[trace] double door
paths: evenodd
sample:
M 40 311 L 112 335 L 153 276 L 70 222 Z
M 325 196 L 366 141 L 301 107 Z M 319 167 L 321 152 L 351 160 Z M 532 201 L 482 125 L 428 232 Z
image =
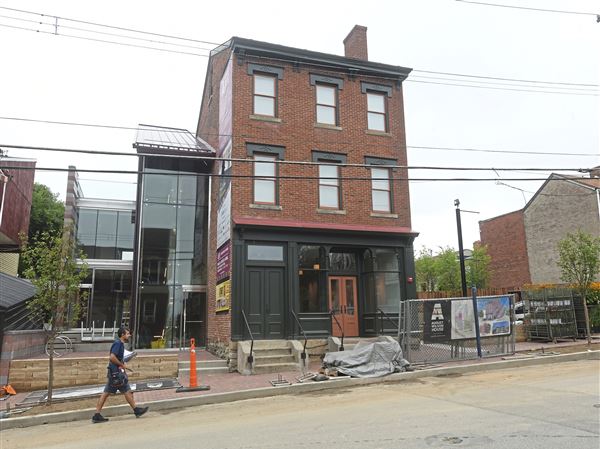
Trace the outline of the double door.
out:
M 279 339 L 284 338 L 284 324 L 285 314 L 284 269 L 280 267 L 247 267 L 244 286 L 245 290 L 244 295 L 245 299 L 243 308 L 253 335 L 254 339 Z M 249 337 L 245 327 L 245 323 L 242 323 L 245 338 Z
M 332 310 L 332 336 L 339 336 L 343 335 L 349 337 L 359 336 L 357 301 L 357 284 L 356 277 L 352 276 L 329 276 L 328 281 L 329 311 Z

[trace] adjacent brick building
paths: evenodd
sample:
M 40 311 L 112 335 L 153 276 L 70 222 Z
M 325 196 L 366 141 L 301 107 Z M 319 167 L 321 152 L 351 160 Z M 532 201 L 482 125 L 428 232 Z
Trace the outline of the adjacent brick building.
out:
M 218 160 L 213 169 L 207 278 L 208 304 L 208 340 L 242 340 L 248 338 L 244 315 L 256 339 L 295 338 L 299 333 L 296 316 L 309 337 L 336 335 L 343 326 L 346 335 L 375 335 L 378 310 L 397 315 L 399 300 L 416 297 L 412 243 L 417 234 L 411 229 L 409 192 L 406 169 L 406 147 L 402 83 L 412 69 L 367 61 L 367 28 L 356 25 L 345 40 L 345 56 L 337 56 L 235 37 L 210 53 L 197 134 L 217 150 Z M 332 310 L 341 326 L 331 318 Z
M 17 275 L 20 242 L 19 233 L 28 234 L 29 226 L 36 161 L 31 159 L 13 158 L 1 158 L 0 163 L 0 271 L 15 276 Z
M 590 178 L 575 178 L 552 174 L 531 199 L 523 209 L 479 222 L 482 245 L 487 245 L 490 257 L 491 287 L 518 288 L 525 284 L 560 283 L 560 270 L 557 265 L 558 256 L 557 245 L 568 233 L 573 233 L 579 230 L 600 237 L 600 222 L 599 197 L 600 179 L 593 174 Z

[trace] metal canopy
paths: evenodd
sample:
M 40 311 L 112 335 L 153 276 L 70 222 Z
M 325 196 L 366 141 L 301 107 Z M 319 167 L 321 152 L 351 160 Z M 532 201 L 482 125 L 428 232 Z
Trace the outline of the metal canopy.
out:
M 29 281 L 0 272 L 0 310 L 8 309 L 25 301 L 35 295 L 36 289 Z
M 154 152 L 197 153 L 208 155 L 214 155 L 215 151 L 208 143 L 184 129 L 163 127 L 140 124 L 137 131 L 136 142 L 132 145 L 141 153 L 146 152 L 150 153 Z

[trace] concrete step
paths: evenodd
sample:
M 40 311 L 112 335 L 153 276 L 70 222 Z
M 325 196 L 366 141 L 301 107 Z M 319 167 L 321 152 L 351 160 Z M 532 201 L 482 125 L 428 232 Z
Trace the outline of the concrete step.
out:
M 294 363 L 294 358 L 288 351 L 288 355 L 264 355 L 259 353 L 255 353 L 255 357 L 254 358 L 256 365 L 265 365 L 279 363 Z
M 254 351 L 261 350 L 280 350 L 289 348 L 289 342 L 286 340 L 255 340 L 253 347 Z
M 256 356 L 260 355 L 269 356 L 281 356 L 290 355 L 292 351 L 288 348 L 276 349 L 260 349 L 254 348 L 254 351 L 253 351 Z
M 287 371 L 299 371 L 299 366 L 295 363 L 274 363 L 270 364 L 259 365 L 257 363 L 254 367 L 254 374 L 277 373 Z

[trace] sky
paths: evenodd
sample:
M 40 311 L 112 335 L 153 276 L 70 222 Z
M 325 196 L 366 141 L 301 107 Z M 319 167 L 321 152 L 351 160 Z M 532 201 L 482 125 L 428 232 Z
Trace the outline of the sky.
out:
M 46 124 L 7 118 L 97 124 L 134 129 L 138 123 L 184 128 L 194 132 L 197 124 L 208 57 L 182 53 L 208 54 L 207 49 L 236 36 L 343 56 L 343 40 L 355 24 L 368 27 L 368 60 L 415 69 L 403 85 L 409 166 L 508 168 L 512 171 L 410 170 L 411 178 L 491 177 L 492 181 L 414 181 L 410 182 L 412 229 L 420 233 L 414 244 L 417 252 L 424 248 L 458 247 L 454 200 L 459 199 L 461 209 L 479 213 L 461 213 L 465 249 L 479 238 L 479 221 L 522 208 L 552 171 L 577 175 L 567 169 L 599 166 L 600 85 L 600 24 L 593 15 L 557 13 L 488 6 L 451 0 L 335 1 L 236 1 L 222 2 L 130 0 L 125 1 L 0 0 L 0 146 L 12 157 L 36 159 L 38 167 L 120 170 L 137 170 L 136 158 L 5 148 L 9 145 L 125 152 L 132 152 L 135 130 Z M 80 173 L 81 183 L 85 197 L 135 199 L 135 178 L 130 175 Z M 589 0 L 497 0 L 499 4 L 600 14 L 600 2 Z M 48 186 L 64 201 L 67 173 L 36 171 L 36 181 Z M 71 19 L 192 39 L 187 41 L 94 26 L 66 19 Z M 527 80 L 519 83 L 506 80 L 449 76 L 427 71 Z M 175 53 L 88 40 L 107 40 L 179 51 Z M 457 151 L 410 147 L 442 147 L 493 151 Z M 28 14 L 1 8 L 14 8 L 44 15 Z M 56 28 L 39 22 L 55 24 L 58 15 L 58 34 L 52 34 Z M 187 47 L 162 44 L 156 41 L 180 43 Z M 468 81 L 471 87 L 450 85 Z M 519 182 L 510 178 L 539 179 Z M 538 81 L 568 83 L 548 85 Z M 472 83 L 477 80 L 495 84 Z

